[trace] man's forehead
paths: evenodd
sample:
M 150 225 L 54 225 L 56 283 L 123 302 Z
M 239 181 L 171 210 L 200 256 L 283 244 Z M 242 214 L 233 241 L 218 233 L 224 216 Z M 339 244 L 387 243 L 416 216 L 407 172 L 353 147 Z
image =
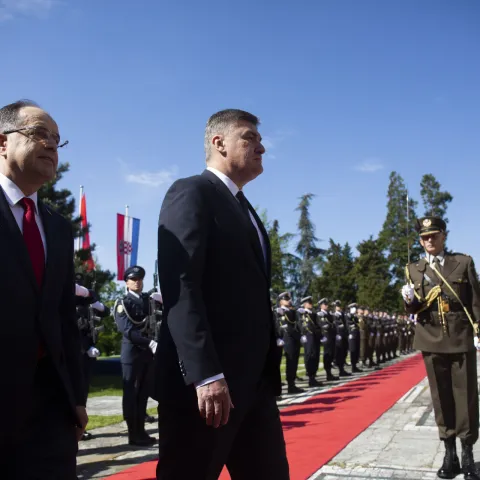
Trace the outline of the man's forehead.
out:
M 52 130 L 58 131 L 58 127 L 56 123 L 50 115 L 39 107 L 28 106 L 21 109 L 20 113 L 20 117 L 23 125 L 38 124 L 36 123 L 43 125 Z

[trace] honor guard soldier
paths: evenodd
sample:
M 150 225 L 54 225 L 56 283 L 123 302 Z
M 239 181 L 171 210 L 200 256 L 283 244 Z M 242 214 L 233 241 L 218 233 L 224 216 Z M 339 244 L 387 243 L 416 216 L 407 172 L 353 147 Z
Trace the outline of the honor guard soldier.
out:
M 318 302 L 319 310 L 317 313 L 318 321 L 322 334 L 321 343 L 323 346 L 323 362 L 327 377 L 327 381 L 332 381 L 339 380 L 339 377 L 332 375 L 332 366 L 335 353 L 335 348 L 337 332 L 336 325 L 332 316 L 328 309 L 328 298 L 323 298 Z
M 367 322 L 366 313 L 364 313 L 369 311 L 365 307 L 361 306 L 357 310 L 358 320 L 359 318 L 360 342 L 360 355 L 359 359 L 365 369 L 367 365 L 367 358 L 368 350 L 369 334 Z
M 407 353 L 407 343 L 406 316 L 402 314 L 398 316 L 398 327 L 399 341 L 399 345 L 400 355 L 406 355 Z
M 279 318 L 280 327 L 283 331 L 284 348 L 286 360 L 286 376 L 289 394 L 303 393 L 304 390 L 296 386 L 295 383 L 301 347 L 303 331 L 301 323 L 297 317 L 296 312 L 292 305 L 291 297 L 288 292 L 283 292 L 278 297 L 278 303 L 277 314 Z
M 334 303 L 335 308 L 334 319 L 336 325 L 336 329 L 335 362 L 339 371 L 339 377 L 346 377 L 351 376 L 351 373 L 345 371 L 345 363 L 348 352 L 348 333 L 345 316 L 343 312 L 340 300 L 336 300 Z
M 320 349 L 321 331 L 317 321 L 317 316 L 313 311 L 313 301 L 311 296 L 308 296 L 301 299 L 301 303 L 302 307 L 297 310 L 297 313 L 299 320 L 303 326 L 303 331 L 306 337 L 306 342 L 304 346 L 304 360 L 307 376 L 308 374 L 309 387 L 317 387 L 322 386 L 322 383 L 317 381 L 316 377 L 319 365 L 320 355 Z
M 156 443 L 156 439 L 148 435 L 145 430 L 145 419 L 148 398 L 153 390 L 153 360 L 157 345 L 154 335 L 149 333 L 149 328 L 150 315 L 155 314 L 151 310 L 151 297 L 161 303 L 161 295 L 157 293 L 143 293 L 143 280 L 145 276 L 145 270 L 139 266 L 132 266 L 125 271 L 124 278 L 128 291 L 127 295 L 116 303 L 114 310 L 115 322 L 122 335 L 121 358 L 123 381 L 123 415 L 128 427 L 129 445 L 146 446 Z
M 377 325 L 373 315 L 367 307 L 364 312 L 364 318 L 366 319 L 368 332 L 368 345 L 367 358 L 368 360 L 367 367 L 372 368 L 379 369 L 378 361 L 373 361 L 373 356 L 375 352 L 377 337 Z
M 351 303 L 353 304 L 348 305 L 349 312 L 346 316 L 347 320 L 349 349 L 351 358 L 352 373 L 361 373 L 362 371 L 357 365 L 359 361 L 360 355 L 360 334 L 361 336 L 360 327 L 360 316 L 363 312 L 356 303 Z
M 76 283 L 76 297 L 75 299 L 77 324 L 79 328 L 81 345 L 82 361 L 84 380 L 84 392 L 85 404 L 87 401 L 90 384 L 91 374 L 93 363 L 101 353 L 96 347 L 98 334 L 103 328 L 100 324 L 101 319 L 110 315 L 110 309 L 100 302 L 95 292 L 84 287 L 85 276 L 80 272 L 75 275 Z M 92 438 L 92 433 L 85 431 L 81 440 L 88 440 Z
M 479 421 L 479 403 L 477 377 L 478 323 L 480 319 L 480 287 L 473 260 L 469 255 L 445 252 L 446 224 L 441 218 L 429 216 L 417 219 L 416 228 L 426 255 L 419 261 L 406 266 L 407 284 L 401 289 L 407 312 L 416 316 L 414 348 L 422 351 L 429 382 L 434 410 L 440 438 L 445 443 L 445 455 L 443 463 L 437 474 L 441 478 L 454 478 L 462 469 L 465 480 L 479 480 L 480 476 L 476 472 L 472 448 L 478 439 Z M 461 440 L 462 450 L 461 470 L 456 450 L 456 437 Z

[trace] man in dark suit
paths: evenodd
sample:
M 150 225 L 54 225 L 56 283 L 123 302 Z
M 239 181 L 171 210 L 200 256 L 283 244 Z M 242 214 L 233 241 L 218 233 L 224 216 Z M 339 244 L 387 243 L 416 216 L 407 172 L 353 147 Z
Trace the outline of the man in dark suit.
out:
M 0 278 L 0 292 L 2 306 L 0 336 L 0 363 L 3 367 L 0 409 L 3 413 L 0 431 L 0 469 L 3 478 L 27 480 L 76 480 L 76 455 L 78 444 L 88 421 L 83 390 L 79 335 L 76 319 L 73 259 L 73 233 L 70 223 L 36 198 L 41 185 L 55 178 L 58 162 L 58 149 L 61 145 L 57 124 L 47 113 L 31 102 L 17 102 L 0 109 L 0 262 L 2 274 Z
M 437 473 L 439 478 L 453 478 L 460 473 L 460 465 L 456 450 L 456 437 L 460 439 L 462 447 L 462 469 L 465 480 L 480 480 L 475 468 L 472 447 L 478 441 L 479 425 L 479 406 L 477 373 L 478 325 L 480 318 L 480 288 L 473 260 L 469 255 L 445 252 L 446 223 L 439 217 L 425 217 L 417 220 L 416 228 L 420 236 L 420 242 L 427 255 L 419 261 L 409 264 L 406 269 L 407 284 L 401 289 L 408 313 L 417 315 L 414 348 L 422 351 L 428 377 L 434 410 L 440 438 L 445 443 L 445 455 L 443 464 Z
M 164 320 L 161 327 L 156 358 L 157 399 L 159 403 L 159 462 L 157 468 L 157 480 L 168 480 L 194 478 L 200 480 L 216 480 L 225 464 L 233 480 L 277 479 L 287 480 L 289 475 L 282 429 L 275 397 L 281 393 L 281 382 L 273 316 L 270 305 L 270 248 L 268 236 L 260 219 L 243 194 L 243 187 L 263 172 L 262 156 L 265 151 L 257 128 L 259 121 L 254 115 L 240 110 L 224 110 L 213 115 L 207 123 L 205 137 L 207 170 L 201 175 L 176 181 L 166 194 L 159 218 L 158 253 L 159 278 L 164 302 Z

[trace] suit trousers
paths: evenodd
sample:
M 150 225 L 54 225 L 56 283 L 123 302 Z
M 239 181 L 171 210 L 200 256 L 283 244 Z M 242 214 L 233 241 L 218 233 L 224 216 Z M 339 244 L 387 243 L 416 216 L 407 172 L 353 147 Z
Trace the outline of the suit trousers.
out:
M 266 383 L 262 382 L 258 390 L 248 395 L 249 399 L 236 406 L 231 412 L 228 424 L 217 429 L 206 425 L 205 421 L 200 415 L 195 400 L 189 407 L 167 406 L 162 404 L 158 405 L 159 437 L 159 461 L 157 467 L 157 480 L 217 480 L 225 464 L 233 480 L 262 480 L 266 479 L 289 480 L 289 471 L 282 428 L 274 394 Z
M 82 354 L 82 362 L 84 378 L 84 396 L 85 404 L 87 402 L 89 391 L 92 371 L 94 363 L 97 359 L 89 357 L 87 353 Z
M 476 351 L 468 351 L 470 352 L 451 354 L 422 352 L 427 372 L 435 415 L 435 419 L 438 427 L 440 439 L 442 440 L 453 437 L 458 437 L 467 443 L 472 445 L 478 440 L 479 420 L 479 406 L 477 376 Z
M 76 456 L 78 448 L 74 415 L 69 404 L 59 377 L 49 358 L 47 357 L 39 361 L 35 376 L 33 396 L 33 407 L 31 412 L 16 412 L 27 417 L 25 428 L 17 433 L 15 440 L 5 450 L 0 452 L 0 466 L 2 478 L 20 480 L 76 480 Z

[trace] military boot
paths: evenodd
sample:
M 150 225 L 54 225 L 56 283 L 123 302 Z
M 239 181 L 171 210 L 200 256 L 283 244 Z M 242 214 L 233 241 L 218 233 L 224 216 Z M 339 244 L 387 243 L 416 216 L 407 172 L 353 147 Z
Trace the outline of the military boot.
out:
M 309 377 L 309 383 L 308 381 L 309 387 L 320 387 L 323 385 L 322 383 L 317 381 L 314 375 L 310 376 Z
M 466 442 L 462 441 L 462 471 L 464 475 L 464 480 L 480 480 L 480 476 L 478 474 L 476 470 L 475 465 L 473 454 L 473 446 L 465 443 Z
M 438 477 L 444 479 L 452 479 L 456 477 L 461 472 L 460 465 L 456 450 L 456 441 L 455 437 L 444 439 L 445 449 L 445 454 L 442 466 L 438 471 L 437 474 Z

